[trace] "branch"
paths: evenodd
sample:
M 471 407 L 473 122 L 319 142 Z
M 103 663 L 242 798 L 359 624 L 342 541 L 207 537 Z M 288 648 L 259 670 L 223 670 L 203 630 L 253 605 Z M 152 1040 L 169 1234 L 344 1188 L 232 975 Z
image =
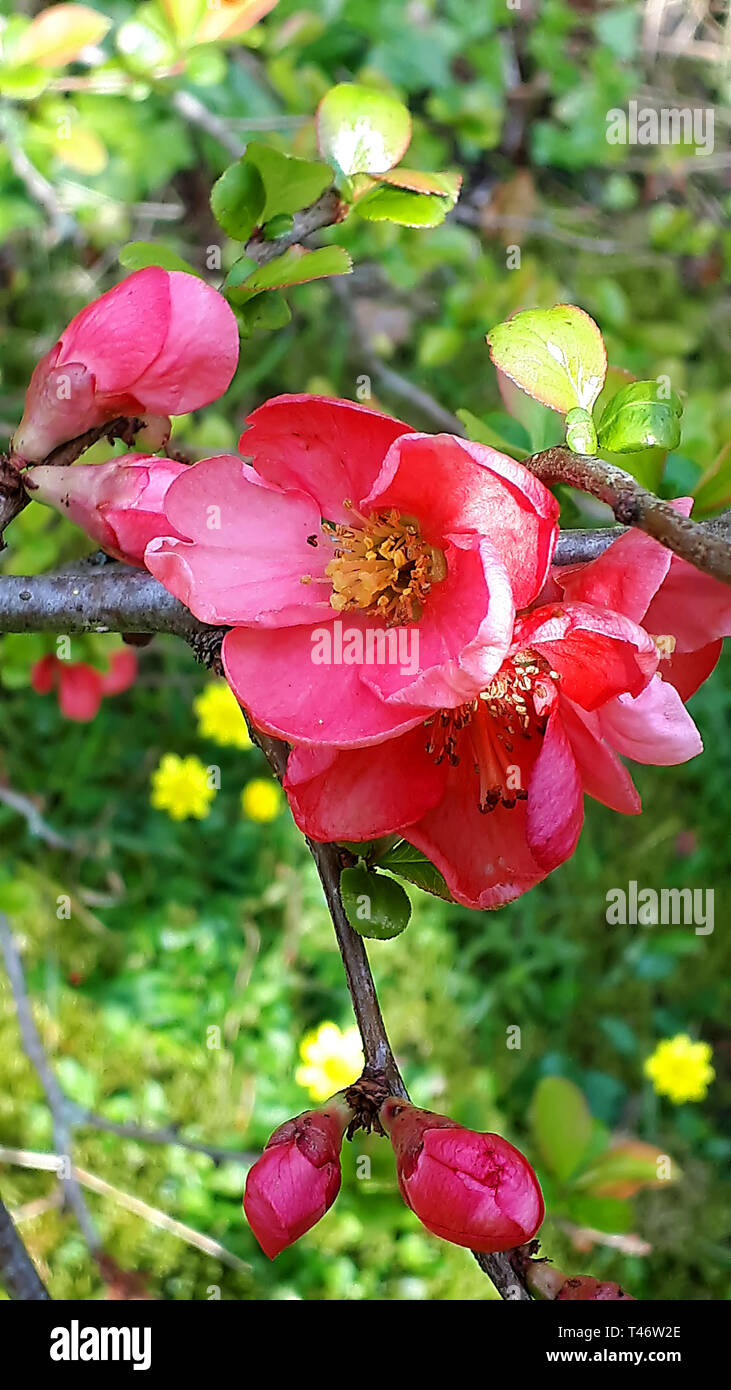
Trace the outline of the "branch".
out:
M 590 494 L 609 506 L 619 522 L 642 530 L 696 568 L 727 584 L 731 584 L 731 541 L 728 526 L 722 531 L 713 522 L 710 526 L 697 523 L 683 516 L 669 503 L 649 492 L 625 471 L 598 458 L 576 454 L 561 445 L 526 458 L 523 464 L 547 485 L 564 483 Z
M 30 1301 L 48 1300 L 50 1296 L 40 1278 L 4 1204 L 0 1200 L 0 1281 L 11 1299 Z
M 321 195 L 319 199 L 309 207 L 295 214 L 291 230 L 282 236 L 272 240 L 264 240 L 260 234 L 255 234 L 244 248 L 245 255 L 251 258 L 260 266 L 274 259 L 295 244 L 301 241 L 323 227 L 337 224 L 348 216 L 349 208 L 334 189 L 329 189 Z

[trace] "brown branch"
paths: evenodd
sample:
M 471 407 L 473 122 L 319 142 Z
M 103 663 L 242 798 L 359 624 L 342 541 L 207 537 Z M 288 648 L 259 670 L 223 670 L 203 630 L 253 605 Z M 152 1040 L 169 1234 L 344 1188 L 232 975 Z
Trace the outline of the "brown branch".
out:
M 4 1204 L 0 1200 L 0 1283 L 5 1289 L 11 1299 L 29 1301 L 49 1300 L 50 1296 L 41 1280 Z
M 334 189 L 329 189 L 321 195 L 319 199 L 309 207 L 294 215 L 292 228 L 289 232 L 273 240 L 264 240 L 260 234 L 255 234 L 245 246 L 245 255 L 253 260 L 260 266 L 274 259 L 288 249 L 323 227 L 339 223 L 348 215 L 349 207 L 340 197 Z
M 683 516 L 669 503 L 653 495 L 625 471 L 596 457 L 575 454 L 564 446 L 556 446 L 525 459 L 523 464 L 547 485 L 563 483 L 590 494 L 609 506 L 618 522 L 642 530 L 696 568 L 727 584 L 731 584 L 731 545 L 727 536 L 719 534 L 719 527 L 699 524 Z

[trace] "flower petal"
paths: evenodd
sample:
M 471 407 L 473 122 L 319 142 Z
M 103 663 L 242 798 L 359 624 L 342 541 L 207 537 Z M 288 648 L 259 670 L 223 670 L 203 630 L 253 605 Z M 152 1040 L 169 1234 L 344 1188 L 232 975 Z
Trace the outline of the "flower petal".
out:
M 657 668 L 658 656 L 657 648 L 643 628 L 618 613 L 603 611 L 586 604 L 562 603 L 537 609 L 516 623 L 514 647 L 536 648 L 560 675 L 563 694 L 590 711 L 616 695 L 625 692 L 638 695 Z
M 296 823 L 305 834 L 316 840 L 365 840 L 396 832 L 409 825 L 438 803 L 443 793 L 447 770 L 426 753 L 426 731 L 421 723 L 413 730 L 375 746 L 340 751 L 335 749 L 295 748 L 290 755 L 284 785 Z
M 358 665 L 321 663 L 317 660 L 321 628 L 306 626 L 270 629 L 237 627 L 225 635 L 221 654 L 228 682 L 259 728 L 296 743 L 351 747 L 380 742 L 421 723 L 431 711 L 410 706 L 388 706 L 363 684 Z M 358 627 L 357 615 L 350 626 Z
M 619 753 L 638 762 L 659 766 L 677 765 L 697 756 L 703 749 L 701 738 L 678 693 L 672 685 L 657 675 L 637 697 L 622 695 L 602 707 L 598 716 L 603 735 Z
M 598 713 L 585 711 L 568 699 L 561 697 L 561 716 L 581 778 L 584 792 L 594 799 L 616 811 L 625 814 L 639 814 L 641 807 L 640 799 L 628 770 L 603 738 Z
M 554 869 L 575 851 L 583 823 L 583 794 L 580 776 L 561 718 L 558 700 L 549 718 L 540 752 L 534 765 L 528 784 L 527 819 L 526 829 L 531 852 L 537 863 L 547 871 Z
M 256 472 L 277 486 L 304 490 L 316 499 L 323 518 L 338 523 L 352 524 L 352 513 L 343 506 L 345 498 L 353 502 L 368 492 L 380 470 L 383 459 L 393 441 L 411 428 L 405 424 L 354 402 L 304 394 L 279 396 L 268 401 L 247 417 L 248 428 L 241 436 L 239 447 L 244 457 L 252 458 Z
M 406 434 L 393 443 L 369 494 L 361 500 L 362 511 L 392 507 L 419 519 L 423 535 L 435 546 L 453 532 L 475 532 L 488 538 L 508 572 L 514 591 L 516 608 L 522 608 L 534 600 L 546 580 L 557 537 L 558 504 L 546 487 L 521 465 L 490 448 L 450 435 Z

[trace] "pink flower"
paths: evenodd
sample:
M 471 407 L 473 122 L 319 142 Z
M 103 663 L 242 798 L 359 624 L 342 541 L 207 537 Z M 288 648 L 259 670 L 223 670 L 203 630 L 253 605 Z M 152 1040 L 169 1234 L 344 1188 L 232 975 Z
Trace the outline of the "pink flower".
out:
M 262 1154 L 248 1173 L 243 1204 L 246 1217 L 262 1250 L 271 1259 L 311 1229 L 331 1207 L 339 1191 L 341 1182 L 340 1153 L 343 1135 L 354 1114 L 340 1093 L 320 1109 L 305 1112 L 282 1125 L 272 1134 Z
M 99 465 L 37 466 L 28 471 L 27 479 L 33 498 L 55 507 L 81 528 L 108 553 L 123 561 L 142 567 L 145 549 L 150 540 L 171 530 L 163 509 L 164 498 L 169 487 L 187 466 L 171 459 L 129 454 Z
M 261 728 L 300 742 L 355 746 L 380 740 L 416 725 L 435 708 L 458 706 L 483 688 L 498 669 L 510 643 L 515 611 L 533 601 L 545 581 L 557 535 L 557 505 L 548 490 L 520 465 L 493 450 L 454 437 L 411 433 L 405 424 L 350 402 L 306 396 L 281 396 L 254 411 L 239 446 L 255 463 L 253 468 L 232 457 L 203 460 L 173 483 L 164 502 L 172 531 L 187 538 L 152 541 L 144 559 L 151 572 L 203 622 L 234 625 L 223 643 L 223 663 L 230 685 Z M 418 634 L 418 659 L 407 664 L 390 661 L 385 638 L 393 628 Z M 338 622 L 354 640 L 341 663 L 322 654 Z
M 134 273 L 77 314 L 51 350 L 36 364 L 26 396 L 24 416 L 12 441 L 13 458 L 18 465 L 41 461 L 58 446 L 118 416 L 175 416 L 200 408 L 221 396 L 232 379 L 238 359 L 238 333 L 234 315 L 222 296 L 195 275 L 152 267 Z
M 573 853 L 583 822 L 583 774 L 573 737 L 576 726 L 623 692 L 639 697 L 657 668 L 659 652 L 649 635 L 629 618 L 582 603 L 546 604 L 517 619 L 507 658 L 480 694 L 455 709 L 443 709 L 399 737 L 372 748 L 346 750 L 298 747 L 290 753 L 285 784 L 296 823 L 314 840 L 363 840 L 393 833 L 401 834 L 438 866 L 456 900 L 474 908 L 496 907 L 526 892 Z M 608 750 L 598 770 L 619 801 L 630 776 Z
M 631 813 L 641 810 L 639 797 L 617 754 L 646 764 L 667 765 L 682 763 L 702 752 L 702 739 L 684 704 L 713 670 L 720 654 L 723 636 L 731 634 L 731 588 L 700 572 L 649 537 L 632 530 L 612 543 L 601 556 L 587 564 L 553 570 L 556 588 L 567 600 L 609 607 L 639 623 L 655 640 L 661 657 L 657 673 L 641 693 L 622 692 L 592 713 L 574 707 L 571 717 L 567 715 L 569 735 L 587 793 L 615 809 Z M 691 499 L 678 499 L 673 505 L 687 516 L 692 506 Z
M 122 693 L 132 685 L 137 675 L 137 656 L 128 646 L 112 653 L 108 671 L 104 673 L 84 662 L 72 663 L 62 660 L 50 653 L 35 663 L 31 672 L 31 686 L 37 694 L 47 694 L 57 687 L 60 712 L 67 718 L 76 722 L 89 722 L 97 715 L 103 697 Z
M 445 1116 L 418 1109 L 401 1100 L 390 1098 L 382 1106 L 378 1116 L 388 1133 L 396 1156 L 399 1189 L 405 1202 L 429 1231 L 447 1241 L 480 1252 L 499 1252 L 531 1240 L 543 1221 L 544 1206 L 539 1183 L 527 1159 L 512 1145 L 496 1134 L 473 1132 Z

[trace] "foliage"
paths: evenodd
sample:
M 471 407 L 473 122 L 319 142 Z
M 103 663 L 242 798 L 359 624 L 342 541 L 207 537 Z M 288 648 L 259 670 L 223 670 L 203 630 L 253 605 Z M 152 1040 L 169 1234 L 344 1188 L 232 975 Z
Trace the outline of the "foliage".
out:
M 601 447 L 664 496 L 696 493 L 696 514 L 713 514 L 731 500 L 730 403 L 722 297 L 731 266 L 728 196 L 711 168 L 699 174 L 671 148 L 638 153 L 606 142 L 605 111 L 626 105 L 645 80 L 636 5 L 576 6 L 557 0 L 537 6 L 528 26 L 499 0 L 424 3 L 415 19 L 399 0 L 281 1 L 262 23 L 220 41 L 203 30 L 203 6 L 111 0 L 94 30 L 74 28 L 47 46 L 35 23 L 4 1 L 0 79 L 0 311 L 0 421 L 11 433 L 32 367 L 70 315 L 128 268 L 184 265 L 226 287 L 244 335 L 241 370 L 223 403 L 175 423 L 174 446 L 191 458 L 233 447 L 247 411 L 271 393 L 310 390 L 371 400 L 425 428 L 435 423 L 380 370 L 385 364 L 459 414 L 469 434 L 519 458 L 562 438 L 560 411 L 591 410 Z M 19 931 L 42 1036 L 68 1094 L 115 1121 L 178 1126 L 188 1138 L 250 1154 L 309 1098 L 295 1078 L 301 1037 L 327 1020 L 350 1026 L 349 1006 L 315 872 L 287 815 L 259 821 L 241 813 L 241 788 L 266 772 L 257 750 L 223 745 L 197 733 L 192 702 L 208 682 L 183 645 L 165 638 L 140 651 L 141 679 L 84 727 L 64 722 L 54 702 L 30 693 L 29 670 L 53 638 L 0 637 L 0 903 Z M 614 885 L 714 887 L 719 904 L 730 886 L 722 835 L 727 777 L 728 664 L 693 699 L 707 754 L 681 769 L 637 770 L 646 813 L 639 824 L 591 803 L 579 851 L 538 892 L 489 915 L 442 903 L 437 873 L 406 843 L 375 846 L 361 869 L 382 884 L 408 878 L 412 923 L 393 940 L 369 943 L 385 1015 L 415 1100 L 515 1140 L 536 1161 L 549 1198 L 543 1246 L 561 1268 L 615 1279 L 641 1298 L 723 1297 L 727 1289 L 722 1242 L 722 1079 L 702 1104 L 673 1106 L 657 1097 L 642 1070 L 659 1039 L 684 1032 L 720 1044 L 725 1010 L 722 931 L 699 937 L 688 927 L 607 927 L 604 895 Z M 427 1237 L 400 1201 L 384 1141 L 361 1135 L 345 1146 L 343 1195 L 324 1221 L 272 1267 L 257 1249 L 240 1213 L 246 1163 L 79 1130 L 80 1164 L 222 1242 L 244 1265 L 232 1269 L 133 1216 L 110 1198 L 90 1197 L 107 1249 L 121 1265 L 141 1270 L 154 1297 L 301 1299 L 489 1299 L 492 1288 L 463 1253 Z M 565 394 L 549 410 L 491 367 L 484 337 L 493 327 L 571 300 L 602 324 L 610 368 L 599 399 Z M 20 1043 L 4 976 L 0 975 L 0 1145 L 51 1148 L 49 1114 Z M 98 1297 L 103 1287 L 71 1217 L 51 1205 L 22 1226 L 56 1297 Z M 6 573 L 33 573 L 84 553 L 83 536 L 49 511 L 31 506 L 14 522 L 0 563 Z M 326 121 L 344 84 L 366 86 L 396 127 L 387 160 L 344 156 Z M 220 788 L 205 819 L 176 821 L 150 804 L 151 776 L 166 753 L 220 768 Z M 287 235 L 293 217 L 333 184 L 352 214 L 304 254 L 285 252 L 259 267 L 243 246 Z M 53 1190 L 51 1176 L 2 1164 L 2 1197 L 16 1209 Z M 681 63 L 663 70 L 669 84 L 696 83 L 708 102 L 725 97 L 721 63 L 692 72 Z M 36 807 L 74 852 L 43 844 L 36 825 L 1 797 L 6 784 Z M 105 665 L 112 638 L 73 638 L 74 659 Z M 655 1152 L 672 1157 L 674 1183 L 646 1186 Z M 19 149 L 52 193 L 45 205 L 34 196 Z M 593 505 L 571 495 L 563 510 L 579 526 Z M 557 1119 L 557 1094 L 574 1114 Z M 655 399 L 664 377 L 675 394 Z M 203 105 L 215 125 L 191 117 Z

